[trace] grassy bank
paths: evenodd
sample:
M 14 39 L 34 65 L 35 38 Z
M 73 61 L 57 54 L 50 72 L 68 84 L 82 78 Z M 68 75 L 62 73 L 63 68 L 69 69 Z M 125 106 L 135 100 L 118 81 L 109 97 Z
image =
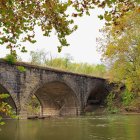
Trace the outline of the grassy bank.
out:
M 137 94 L 132 93 L 127 90 L 123 90 L 125 91 L 119 93 L 115 93 L 111 92 L 108 96 L 106 100 L 106 111 L 110 113 L 114 113 L 129 114 L 129 113 L 131 114 L 135 114 L 140 113 L 140 96 Z

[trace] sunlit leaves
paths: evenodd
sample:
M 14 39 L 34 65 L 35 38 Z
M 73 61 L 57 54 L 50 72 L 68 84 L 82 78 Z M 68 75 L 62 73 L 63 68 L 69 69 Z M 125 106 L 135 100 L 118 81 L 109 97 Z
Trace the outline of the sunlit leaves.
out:
M 102 20 L 103 19 L 107 20 L 106 21 L 106 25 L 118 25 L 119 23 L 118 19 L 123 16 L 129 14 L 129 12 L 133 10 L 140 2 L 137 0 L 126 0 L 125 2 L 121 0 L 101 0 L 103 1 L 97 0 L 68 0 L 64 1 L 56 0 L 20 0 L 9 0 L 5 1 L 0 1 L 0 43 L 1 45 L 5 44 L 6 46 L 10 46 L 11 52 L 15 50 L 18 46 L 21 50 L 23 50 L 21 44 L 22 41 L 28 41 L 31 43 L 35 43 L 36 41 L 34 40 L 35 34 L 34 29 L 35 31 L 35 26 L 40 26 L 44 36 L 45 36 L 49 37 L 52 31 L 55 31 L 59 41 L 60 41 L 59 49 L 57 50 L 61 51 L 62 47 L 68 45 L 68 43 L 66 39 L 66 36 L 70 35 L 71 33 L 77 29 L 77 27 L 75 26 L 71 26 L 74 22 L 70 17 L 70 16 L 77 17 L 77 16 L 90 15 L 91 9 L 98 7 L 104 9 L 105 7 L 105 13 L 102 15 L 97 16 Z M 70 7 L 71 10 L 72 8 L 72 13 L 68 15 L 67 9 Z
M 12 118 L 16 118 L 15 113 L 10 105 L 4 101 L 5 99 L 9 98 L 9 94 L 3 93 L 1 93 L 0 96 L 0 113 L 1 113 Z M 2 119 L 1 115 L 0 118 L 0 125 L 4 125 L 5 123 L 1 121 Z
M 104 15 L 104 19 L 109 22 L 112 20 L 111 14 L 106 11 Z
M 66 45 L 67 46 L 68 45 L 67 41 L 65 37 L 73 32 L 77 28 L 73 27 L 75 28 L 70 27 L 70 24 L 73 24 L 73 20 L 70 19 L 68 14 L 66 14 L 67 8 L 72 4 L 70 0 L 66 1 L 67 2 L 62 2 L 58 0 L 49 0 L 51 1 L 45 0 L 31 0 L 33 1 L 27 0 L 10 0 L 6 1 L 0 1 L 0 33 L 1 31 L 0 38 L 0 44 L 6 44 L 7 46 L 11 46 L 11 51 L 15 50 L 15 48 L 20 47 L 21 47 L 22 52 L 25 52 L 22 46 L 20 45 L 23 40 L 24 42 L 28 41 L 35 44 L 36 40 L 34 40 L 35 35 L 34 28 L 36 25 L 41 27 L 44 36 L 50 36 L 51 30 L 55 30 L 57 35 L 60 42 L 61 47 Z
M 139 88 L 140 82 L 140 33 L 140 18 L 139 7 L 137 7 L 126 15 L 125 15 L 118 19 L 117 18 L 118 25 L 112 25 L 110 28 L 106 27 L 103 31 L 104 37 L 102 41 L 105 44 L 102 44 L 100 48 L 101 48 L 103 56 L 104 61 L 108 62 L 110 69 L 110 76 L 113 80 L 125 83 L 126 86 L 129 91 L 138 92 L 140 91 L 140 86 Z
M 9 96 L 9 94 L 0 94 L 0 99 L 8 98 Z
M 98 18 L 101 20 L 103 20 L 104 16 L 103 18 L 103 15 L 99 15 Z
M 81 16 L 86 13 L 90 11 L 90 9 L 92 9 L 96 7 L 101 8 L 106 10 L 104 11 L 106 12 L 102 15 L 97 16 L 102 20 L 104 18 L 106 21 L 106 25 L 111 25 L 109 24 L 113 23 L 111 24 L 116 23 L 116 20 L 124 15 L 125 15 L 130 11 L 132 11 L 139 3 L 140 5 L 140 1 L 138 0 L 108 0 L 78 0 L 74 1 L 72 0 L 73 3 L 72 4 L 75 9 L 77 12 L 76 14 L 76 12 L 72 15 L 75 17 L 77 17 L 79 15 Z M 108 13 L 105 13 L 107 12 L 108 10 Z

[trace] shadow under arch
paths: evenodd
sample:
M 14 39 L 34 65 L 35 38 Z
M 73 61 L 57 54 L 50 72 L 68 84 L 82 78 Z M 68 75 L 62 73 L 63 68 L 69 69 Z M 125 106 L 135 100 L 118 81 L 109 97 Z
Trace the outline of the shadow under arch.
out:
M 72 88 L 67 85 L 64 81 L 60 81 L 56 80 L 54 81 L 49 81 L 42 84 L 42 83 L 37 86 L 36 87 L 33 92 L 32 95 L 34 94 L 38 99 L 40 102 L 42 109 L 42 115 L 45 116 L 55 116 L 53 115 L 62 116 L 78 115 L 79 113 L 79 102 L 75 93 L 72 89 Z
M 15 102 L 9 91 L 1 84 L 0 85 L 0 94 L 7 94 L 10 96 L 8 98 L 4 99 L 1 100 L 9 104 L 12 108 L 16 115 L 18 115 L 18 110 Z M 4 114 L 2 114 L 0 113 L 1 116 L 5 118 L 9 117 Z
M 108 91 L 106 89 L 103 85 L 99 85 L 101 86 L 97 86 L 90 90 L 89 94 L 88 94 L 85 108 L 85 112 L 93 112 L 99 109 L 99 108 L 104 106 L 105 105 L 105 101 L 107 94 L 108 96 Z

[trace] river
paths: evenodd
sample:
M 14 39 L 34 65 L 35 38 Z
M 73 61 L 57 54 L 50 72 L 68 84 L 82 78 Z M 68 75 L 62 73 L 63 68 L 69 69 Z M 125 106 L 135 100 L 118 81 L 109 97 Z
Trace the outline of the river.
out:
M 103 115 L 99 116 L 85 117 L 63 118 L 54 119 L 36 120 L 6 120 L 6 124 L 4 126 L 0 126 L 1 130 L 0 131 L 0 140 L 140 140 L 140 115 L 112 115 L 106 116 Z

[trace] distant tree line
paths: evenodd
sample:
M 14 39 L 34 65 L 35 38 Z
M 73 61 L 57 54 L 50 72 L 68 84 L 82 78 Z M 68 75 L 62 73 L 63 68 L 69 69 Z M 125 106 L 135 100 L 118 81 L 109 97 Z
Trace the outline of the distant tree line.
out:
M 105 65 L 101 64 L 96 64 L 98 65 L 93 64 L 83 63 L 77 63 L 72 61 L 72 57 L 68 54 L 64 57 L 54 57 L 48 58 L 48 53 L 43 52 L 45 51 L 41 51 L 35 52 L 36 51 L 31 51 L 31 61 L 30 59 L 31 64 L 41 65 L 43 66 L 47 66 L 63 70 L 73 72 L 84 74 L 86 74 L 99 77 L 106 77 L 107 75 L 107 70 Z

